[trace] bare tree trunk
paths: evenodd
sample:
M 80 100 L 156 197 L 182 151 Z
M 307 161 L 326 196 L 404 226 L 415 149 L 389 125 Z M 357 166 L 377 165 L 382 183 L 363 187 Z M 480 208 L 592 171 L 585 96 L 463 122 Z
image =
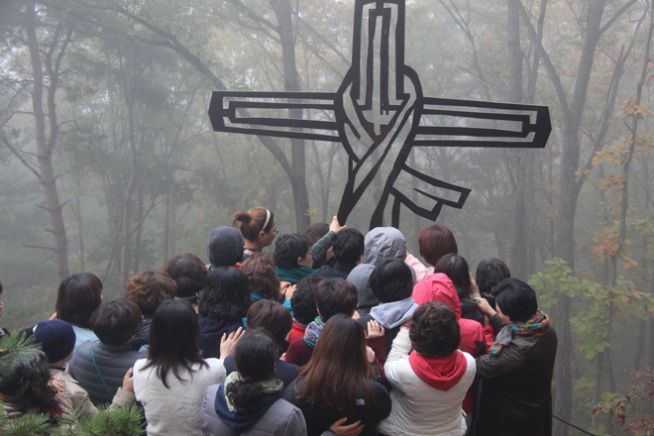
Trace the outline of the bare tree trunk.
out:
M 78 224 L 79 238 L 79 245 L 80 267 L 80 271 L 85 271 L 85 254 L 84 235 L 83 216 L 81 208 L 81 203 L 79 195 L 76 198 L 76 216 Z
M 62 281 L 69 274 L 68 259 L 68 244 L 63 213 L 63 205 L 60 200 L 53 163 L 53 159 L 58 137 L 58 125 L 56 117 L 55 96 L 58 84 L 58 65 L 56 70 L 51 72 L 50 83 L 45 85 L 43 65 L 41 58 L 41 50 L 36 31 L 36 5 L 35 1 L 30 1 L 27 6 L 24 20 L 33 78 L 32 101 L 36 137 L 37 157 L 39 173 L 39 180 L 45 196 L 45 203 L 43 207 L 49 214 L 51 229 L 47 230 L 53 235 L 55 242 L 55 252 L 59 277 Z M 70 39 L 70 32 L 68 38 L 64 43 L 58 56 L 60 60 Z M 44 89 L 47 89 L 47 96 L 48 114 L 46 115 L 44 108 Z M 53 44 L 58 43 L 58 37 L 53 37 Z M 49 139 L 45 130 L 49 127 L 50 132 Z M 55 32 L 61 32 L 60 26 Z
M 282 51 L 284 78 L 284 90 L 295 92 L 301 90 L 299 76 L 297 71 L 295 50 L 296 40 L 293 19 L 293 12 L 290 0 L 275 0 L 270 3 L 274 9 L 278 24 L 278 29 Z M 294 173 L 291 181 L 293 197 L 295 205 L 296 227 L 298 232 L 302 232 L 309 224 L 309 202 L 306 179 L 306 158 L 305 141 L 301 139 L 291 139 L 291 163 Z M 303 109 L 289 109 L 290 118 L 303 119 Z

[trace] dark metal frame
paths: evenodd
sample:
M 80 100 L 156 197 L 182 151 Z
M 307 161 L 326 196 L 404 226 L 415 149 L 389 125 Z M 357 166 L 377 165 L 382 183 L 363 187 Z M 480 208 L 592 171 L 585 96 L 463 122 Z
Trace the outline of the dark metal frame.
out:
M 387 204 L 392 195 L 391 224 L 399 227 L 401 204 L 416 214 L 431 220 L 436 220 L 443 206 L 462 208 L 471 190 L 444 182 L 408 166 L 407 159 L 413 146 L 541 148 L 545 147 L 551 131 L 548 107 L 542 106 L 424 97 L 418 74 L 404 63 L 405 0 L 356 0 L 352 64 L 337 93 L 311 92 L 256 92 L 214 91 L 208 113 L 215 131 L 342 143 L 349 156 L 348 178 L 338 212 L 339 222 L 345 223 L 374 179 L 380 177 L 384 187 L 370 222 L 371 228 L 382 225 Z M 422 187 L 408 192 L 396 182 L 401 174 Z M 304 111 L 319 111 L 324 119 L 304 119 Z M 438 194 L 442 189 L 454 195 L 454 200 Z M 413 201 L 409 196 L 420 195 L 421 201 Z M 251 116 L 251 110 L 265 115 Z M 288 115 L 279 117 L 280 111 L 288 111 Z

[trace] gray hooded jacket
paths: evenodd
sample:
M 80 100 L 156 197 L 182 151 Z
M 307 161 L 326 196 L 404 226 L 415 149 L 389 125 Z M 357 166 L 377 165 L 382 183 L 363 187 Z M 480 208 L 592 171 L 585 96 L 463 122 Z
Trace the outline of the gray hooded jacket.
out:
M 348 276 L 347 280 L 356 286 L 358 293 L 358 302 L 357 309 L 361 315 L 369 313 L 371 307 L 377 305 L 379 301 L 372 292 L 368 284 L 370 276 L 376 267 L 383 261 L 389 259 L 397 259 L 404 260 L 406 256 L 406 240 L 403 234 L 397 229 L 393 227 L 378 227 L 369 231 L 366 235 L 364 241 L 364 255 L 363 262 L 355 267 Z

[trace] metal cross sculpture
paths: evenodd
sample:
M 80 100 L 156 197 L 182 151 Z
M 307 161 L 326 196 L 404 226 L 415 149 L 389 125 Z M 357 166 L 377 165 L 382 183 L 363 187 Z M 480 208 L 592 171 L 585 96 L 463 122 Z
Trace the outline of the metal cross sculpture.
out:
M 370 228 L 383 225 L 386 209 L 390 207 L 392 226 L 399 227 L 400 205 L 404 205 L 414 213 L 435 221 L 444 205 L 461 209 L 469 193 L 469 189 L 444 182 L 421 172 L 406 163 L 413 146 L 542 148 L 546 145 L 551 129 L 548 107 L 543 106 L 473 101 L 425 97 L 417 73 L 404 63 L 405 0 L 356 0 L 352 65 L 336 93 L 308 92 L 258 92 L 214 91 L 208 113 L 215 131 L 343 143 L 349 158 L 348 178 L 338 212 L 339 221 L 344 224 L 373 182 L 383 188 L 370 222 Z

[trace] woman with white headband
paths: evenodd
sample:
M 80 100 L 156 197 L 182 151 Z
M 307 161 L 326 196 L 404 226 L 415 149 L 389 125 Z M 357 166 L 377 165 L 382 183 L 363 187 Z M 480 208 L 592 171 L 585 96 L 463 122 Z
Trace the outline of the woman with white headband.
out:
M 259 253 L 264 248 L 270 245 L 273 241 L 277 233 L 273 212 L 266 208 L 260 207 L 250 209 L 246 212 L 240 211 L 235 214 L 233 220 L 233 225 L 240 229 L 245 241 L 245 248 L 244 257 L 247 257 L 255 253 Z

